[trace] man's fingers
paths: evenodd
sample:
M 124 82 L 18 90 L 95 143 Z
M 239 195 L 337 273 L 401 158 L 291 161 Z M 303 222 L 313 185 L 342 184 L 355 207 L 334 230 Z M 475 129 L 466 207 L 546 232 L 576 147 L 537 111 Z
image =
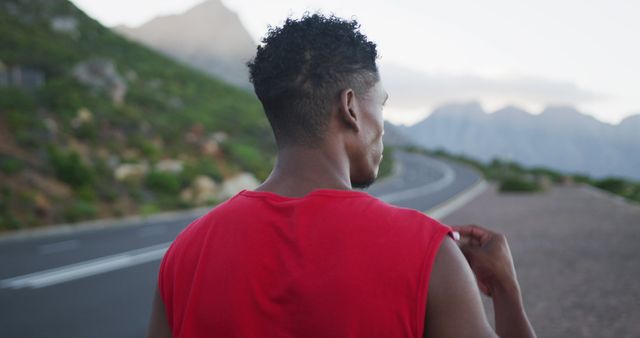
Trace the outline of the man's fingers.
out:
M 460 238 L 457 242 L 459 247 L 464 247 L 473 246 L 477 247 L 482 246 L 482 242 L 479 238 L 471 236 L 461 234 Z
M 456 242 L 460 248 L 461 247 L 467 246 L 471 244 L 471 236 L 461 235 L 459 239 Z
M 466 251 L 476 248 L 478 248 L 482 246 L 481 242 L 476 238 L 468 236 L 461 236 L 459 240 L 457 241 L 456 242 L 458 246 L 461 250 Z
M 469 224 L 471 225 L 467 225 L 455 226 L 455 227 L 461 234 L 465 234 L 471 236 L 478 237 L 482 237 L 488 234 L 489 232 L 488 230 L 474 224 Z
M 472 238 L 472 244 L 477 245 L 481 245 L 490 239 L 494 234 L 494 233 L 489 230 L 474 224 L 469 225 L 453 226 L 451 227 L 460 233 L 461 237 L 466 237 Z

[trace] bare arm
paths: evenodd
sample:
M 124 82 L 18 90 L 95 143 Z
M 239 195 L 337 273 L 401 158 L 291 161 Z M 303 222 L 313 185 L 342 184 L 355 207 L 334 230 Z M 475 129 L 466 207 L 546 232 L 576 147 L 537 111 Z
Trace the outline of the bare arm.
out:
M 516 281 L 515 285 L 509 286 L 504 286 L 494 289 L 492 297 L 493 301 L 495 315 L 496 331 L 500 337 L 512 337 L 535 338 L 536 336 L 528 320 L 523 306 L 519 287 Z
M 166 318 L 165 307 L 161 297 L 158 291 L 156 289 L 152 307 L 152 311 L 149 325 L 148 338 L 171 338 L 172 334 Z
M 462 253 L 452 239 L 447 236 L 443 241 L 436 256 L 430 279 L 428 292 L 426 313 L 425 332 L 424 336 L 430 338 L 456 337 L 463 338 L 471 337 L 484 338 L 493 338 L 497 337 L 487 320 L 476 283 L 472 272 Z
M 480 290 L 487 296 L 492 297 L 495 315 L 496 333 L 501 337 L 507 338 L 511 337 L 536 338 L 535 333 L 526 315 L 522 301 L 520 288 L 507 239 L 504 235 L 476 225 L 453 227 L 461 233 L 460 248 L 474 273 Z
M 447 337 L 498 337 L 508 338 L 512 337 L 533 338 L 535 334 L 526 316 L 523 306 L 510 252 L 506 240 L 502 235 L 477 226 L 454 227 L 462 234 L 460 249 L 453 240 L 448 237 L 444 239 L 436 256 L 429 286 L 424 337 L 434 338 Z M 496 331 L 495 333 L 488 323 L 481 302 L 479 290 L 493 298 L 495 311 Z

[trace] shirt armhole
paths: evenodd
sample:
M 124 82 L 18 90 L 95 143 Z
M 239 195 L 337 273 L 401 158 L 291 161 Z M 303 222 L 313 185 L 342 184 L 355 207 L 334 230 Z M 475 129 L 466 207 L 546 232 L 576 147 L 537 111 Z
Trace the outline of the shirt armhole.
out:
M 166 277 L 166 268 L 168 257 L 170 251 L 171 245 L 168 248 L 165 252 L 162 258 L 159 266 L 158 275 L 157 287 L 163 301 L 165 301 L 165 285 L 164 280 Z
M 167 285 L 167 278 L 171 278 L 171 276 L 166 274 L 169 273 L 167 265 L 171 264 L 170 263 L 171 257 L 170 257 L 174 244 L 172 243 L 164 254 L 162 259 L 160 263 L 158 274 L 158 281 L 157 286 L 160 297 L 164 305 L 165 312 L 165 316 L 170 327 L 173 331 L 171 297 L 166 293 L 172 291 L 167 289 L 167 287 L 172 288 L 171 284 Z
M 432 235 L 427 246 L 422 265 L 422 270 L 420 274 L 418 289 L 418 295 L 416 312 L 416 337 L 420 338 L 423 337 L 426 311 L 426 307 L 428 299 L 428 295 L 429 283 L 432 270 L 436 255 L 446 235 L 448 235 L 452 238 L 454 238 L 454 232 L 452 228 L 437 221 L 435 228 L 432 232 Z

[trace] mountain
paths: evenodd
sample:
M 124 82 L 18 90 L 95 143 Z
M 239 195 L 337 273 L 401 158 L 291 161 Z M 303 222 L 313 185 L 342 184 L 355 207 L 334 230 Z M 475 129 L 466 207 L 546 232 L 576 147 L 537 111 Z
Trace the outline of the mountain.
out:
M 412 126 L 400 128 L 403 132 L 420 145 L 436 149 L 440 148 L 453 153 L 466 155 L 486 162 L 496 158 L 511 160 L 527 166 L 544 166 L 572 173 L 585 173 L 595 177 L 618 176 L 640 180 L 640 114 L 628 117 L 616 126 L 603 123 L 568 106 L 548 106 L 540 115 L 534 115 L 514 106 L 507 106 L 488 115 L 477 102 L 466 102 L 445 105 L 435 109 L 430 116 Z
M 401 127 L 395 125 L 388 121 L 384 121 L 384 129 L 383 142 L 385 146 L 410 146 L 416 144 L 412 140 L 407 137 L 401 129 Z
M 193 69 L 121 36 L 102 26 L 66 0 L 16 0 L 0 2 L 0 230 L 90 219 L 162 211 L 211 203 L 224 198 L 236 187 L 253 183 L 269 174 L 275 153 L 275 141 L 261 105 L 254 95 Z
M 137 41 L 191 66 L 220 78 L 232 84 L 247 89 L 253 89 L 248 79 L 248 71 L 245 63 L 255 54 L 257 45 L 243 26 L 236 13 L 229 10 L 218 0 L 208 0 L 181 14 L 157 17 L 138 27 L 116 26 L 114 30 L 133 40 Z
M 632 115 L 622 120 L 618 126 L 619 134 L 620 137 L 629 142 L 636 143 L 640 143 L 640 113 Z

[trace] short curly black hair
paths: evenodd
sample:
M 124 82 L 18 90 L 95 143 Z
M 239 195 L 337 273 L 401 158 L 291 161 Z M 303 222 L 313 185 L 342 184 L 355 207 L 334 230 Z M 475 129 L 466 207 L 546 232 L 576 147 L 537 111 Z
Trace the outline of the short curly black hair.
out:
M 300 144 L 310 146 L 318 145 L 323 138 L 329 121 L 329 114 L 341 91 L 347 88 L 352 88 L 357 95 L 364 95 L 379 79 L 376 44 L 368 40 L 366 36 L 360 32 L 360 24 L 353 18 L 349 20 L 342 19 L 334 15 L 326 16 L 319 13 L 311 14 L 307 12 L 298 20 L 288 17 L 282 27 L 268 27 L 268 32 L 262 41 L 263 45 L 257 47 L 257 54 L 247 64 L 255 92 L 262 104 L 275 136 L 278 146 L 282 147 L 291 144 Z

